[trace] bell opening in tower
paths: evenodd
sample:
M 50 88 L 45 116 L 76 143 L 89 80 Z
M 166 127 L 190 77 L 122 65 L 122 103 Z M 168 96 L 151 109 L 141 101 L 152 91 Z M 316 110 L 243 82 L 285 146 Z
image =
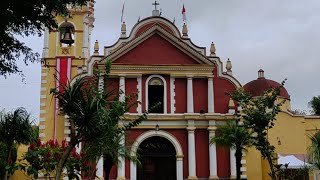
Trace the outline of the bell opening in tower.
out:
M 62 23 L 59 27 L 60 42 L 62 47 L 65 47 L 70 46 L 74 44 L 74 39 L 75 35 L 74 37 L 75 30 L 74 25 L 69 22 L 65 21 L 67 22 Z

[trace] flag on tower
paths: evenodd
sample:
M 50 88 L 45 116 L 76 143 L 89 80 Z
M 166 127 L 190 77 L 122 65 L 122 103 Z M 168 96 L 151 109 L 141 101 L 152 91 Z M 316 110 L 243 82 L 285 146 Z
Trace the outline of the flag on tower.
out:
M 186 10 L 183 4 L 182 13 L 183 17 L 183 21 L 186 21 Z
M 125 3 L 124 1 L 122 9 L 121 22 L 123 22 L 123 17 L 124 11 Z

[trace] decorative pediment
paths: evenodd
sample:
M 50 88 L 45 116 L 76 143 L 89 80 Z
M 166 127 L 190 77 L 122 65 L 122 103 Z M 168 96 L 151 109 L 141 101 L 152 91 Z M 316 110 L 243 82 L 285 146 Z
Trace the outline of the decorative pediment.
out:
M 203 54 L 188 44 L 182 39 L 174 35 L 166 30 L 162 27 L 157 24 L 147 30 L 137 37 L 126 43 L 121 43 L 121 47 L 115 47 L 113 51 L 102 60 L 111 59 L 113 63 L 136 64 L 146 63 L 147 64 L 184 64 L 188 65 L 195 64 L 211 65 L 215 64 L 211 61 Z

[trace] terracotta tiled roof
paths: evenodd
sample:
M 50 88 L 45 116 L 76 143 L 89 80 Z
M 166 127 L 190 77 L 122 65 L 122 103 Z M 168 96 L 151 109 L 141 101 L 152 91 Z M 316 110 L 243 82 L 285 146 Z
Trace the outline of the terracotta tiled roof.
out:
M 249 94 L 254 97 L 256 96 L 260 96 L 267 90 L 271 88 L 276 88 L 280 86 L 281 85 L 277 82 L 269 79 L 264 78 L 264 76 L 259 76 L 259 78 L 255 80 L 251 81 L 243 86 L 245 92 Z M 290 97 L 287 91 L 283 86 L 280 90 L 280 95 L 278 96 L 285 98 L 290 99 Z M 261 73 L 261 70 L 260 71 Z

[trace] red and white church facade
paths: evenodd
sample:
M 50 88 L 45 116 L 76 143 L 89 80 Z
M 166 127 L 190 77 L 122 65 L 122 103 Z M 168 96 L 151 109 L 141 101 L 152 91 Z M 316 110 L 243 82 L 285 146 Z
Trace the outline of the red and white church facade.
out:
M 154 16 L 142 20 L 133 27 L 130 35 L 126 36 L 125 24 L 122 25 L 122 36 L 115 44 L 104 48 L 104 54 L 100 56 L 96 45 L 95 54 L 90 59 L 86 76 L 91 76 L 95 63 L 102 70 L 106 60 L 112 61 L 110 80 L 104 83 L 102 77 L 99 84 L 103 84 L 108 88 L 117 88 L 126 95 L 137 93 L 137 100 L 141 103 L 131 109 L 124 119 L 129 120 L 133 119 L 143 112 L 154 106 L 156 102 L 161 102 L 161 106 L 151 110 L 147 120 L 128 132 L 123 143 L 131 146 L 131 155 L 136 157 L 137 149 L 140 149 L 141 166 L 122 158 L 117 169 L 112 171 L 110 179 L 129 179 L 133 180 L 144 179 L 153 179 L 149 176 L 156 176 L 160 179 L 208 179 L 227 178 L 235 176 L 235 163 L 233 150 L 228 149 L 214 145 L 209 145 L 209 138 L 215 135 L 216 126 L 223 123 L 234 114 L 234 104 L 226 92 L 232 92 L 241 85 L 232 75 L 230 61 L 225 72 L 222 63 L 215 53 L 215 47 L 212 43 L 210 55 L 206 55 L 206 49 L 195 45 L 188 37 L 186 24 L 184 25 L 182 35 L 173 23 L 162 17 Z M 169 152 L 170 145 L 174 152 Z M 172 178 L 168 173 L 175 174 Z M 173 157 L 174 161 L 170 161 Z
M 195 45 L 188 36 L 187 26 L 184 25 L 181 33 L 174 23 L 154 12 L 153 16 L 141 20 L 127 34 L 126 25 L 122 23 L 121 35 L 118 41 L 113 45 L 104 47 L 103 52 L 99 52 L 99 43 L 95 43 L 93 56 L 89 56 L 90 48 L 89 44 L 91 31 L 93 27 L 93 7 L 89 6 L 87 11 L 81 10 L 82 14 L 78 12 L 75 16 L 82 15 L 87 18 L 60 19 L 63 23 L 67 22 L 73 29 L 74 44 L 70 46 L 64 46 L 58 41 L 60 32 L 46 32 L 45 39 L 44 57 L 50 65 L 42 68 L 41 108 L 40 119 L 40 137 L 44 140 L 55 138 L 67 138 L 70 133 L 68 121 L 56 114 L 57 110 L 54 103 L 50 103 L 49 92 L 50 87 L 56 87 L 57 83 L 53 77 L 55 71 L 50 69 L 60 69 L 58 76 L 65 77 L 71 81 L 81 76 L 93 77 L 95 68 L 103 70 L 105 66 L 105 61 L 112 61 L 110 76 L 108 82 L 104 82 L 103 77 L 99 78 L 98 87 L 106 89 L 119 89 L 121 100 L 126 95 L 136 93 L 139 104 L 131 108 L 120 124 L 133 119 L 159 102 L 162 104 L 151 109 L 147 119 L 127 133 L 122 142 L 131 148 L 131 155 L 140 157 L 140 164 L 121 158 L 118 166 L 113 168 L 109 178 L 114 179 L 146 180 L 153 179 L 161 180 L 206 179 L 225 179 L 234 178 L 236 174 L 235 165 L 234 150 L 209 144 L 209 139 L 215 135 L 216 127 L 225 123 L 228 119 L 232 118 L 235 111 L 234 103 L 226 93 L 234 91 L 242 85 L 232 76 L 231 63 L 229 59 L 224 65 L 215 52 L 215 46 L 211 43 L 210 54 L 206 53 L 206 48 Z M 103 177 L 103 162 L 99 161 L 97 165 L 97 177 Z M 245 168 L 243 168 L 243 177 L 246 177 Z

